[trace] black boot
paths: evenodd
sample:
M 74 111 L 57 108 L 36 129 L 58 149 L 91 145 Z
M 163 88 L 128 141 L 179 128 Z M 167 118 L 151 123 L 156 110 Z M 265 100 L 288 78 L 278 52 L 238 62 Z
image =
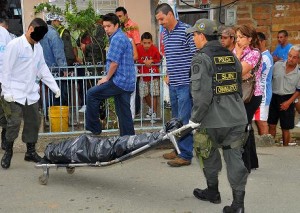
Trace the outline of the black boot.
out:
M 4 150 L 5 150 L 6 144 L 6 135 L 5 137 L 6 133 L 6 128 L 2 128 L 1 137 L 1 149 Z
M 194 189 L 193 193 L 195 197 L 201 200 L 206 201 L 210 201 L 212 203 L 217 204 L 221 203 L 221 199 L 220 194 L 218 190 L 218 184 L 216 184 L 212 185 L 208 184 L 208 188 L 202 190 L 198 188 Z
M 11 160 L 13 155 L 13 143 L 15 142 L 7 142 L 6 145 L 6 149 L 4 154 L 1 160 L 1 164 L 2 168 L 6 169 L 10 167 Z
M 225 206 L 223 209 L 223 213 L 243 213 L 245 212 L 244 207 L 244 203 L 245 191 L 232 190 L 233 196 L 233 201 L 231 205 L 232 206 Z
M 25 161 L 29 161 L 36 162 L 37 163 L 41 161 L 42 158 L 36 153 L 35 146 L 36 143 L 26 143 L 27 147 L 27 153 L 26 151 L 24 159 Z

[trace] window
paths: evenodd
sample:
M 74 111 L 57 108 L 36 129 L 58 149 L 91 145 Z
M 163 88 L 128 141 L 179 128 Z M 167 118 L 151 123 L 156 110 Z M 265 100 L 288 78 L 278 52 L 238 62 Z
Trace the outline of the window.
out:
M 9 25 L 8 30 L 11 33 L 17 36 L 19 36 L 23 34 L 22 18 L 21 1 L 22 0 L 9 0 L 11 1 L 5 0 L 1 0 L 0 3 L 0 18 L 7 20 Z

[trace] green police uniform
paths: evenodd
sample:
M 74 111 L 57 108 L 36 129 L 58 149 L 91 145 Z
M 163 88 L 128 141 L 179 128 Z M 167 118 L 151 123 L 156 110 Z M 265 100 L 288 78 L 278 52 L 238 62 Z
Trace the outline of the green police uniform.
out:
M 206 43 L 203 48 L 197 51 L 193 58 L 191 68 L 191 91 L 193 99 L 193 107 L 191 121 L 197 123 L 201 123 L 201 128 L 205 128 L 209 138 L 212 142 L 212 146 L 209 154 L 207 158 L 203 159 L 203 170 L 207 181 L 208 189 L 206 190 L 194 189 L 194 195 L 200 199 L 204 198 L 212 202 L 219 203 L 221 199 L 218 189 L 218 174 L 222 168 L 221 159 L 218 147 L 222 147 L 224 159 L 227 167 L 227 176 L 233 191 L 234 197 L 236 193 L 241 193 L 240 200 L 242 200 L 245 193 L 245 187 L 247 180 L 248 172 L 242 160 L 242 145 L 245 138 L 245 132 L 247 121 L 246 111 L 241 96 L 241 76 L 242 68 L 240 63 L 236 57 L 228 50 L 220 45 L 219 41 L 214 40 Z M 234 198 L 234 203 L 238 200 Z
M 73 66 L 76 60 L 73 48 L 71 36 L 70 32 L 62 25 L 60 25 L 57 29 L 58 32 L 64 44 L 64 50 L 68 66 Z
M 218 184 L 218 172 L 222 169 L 221 160 L 218 148 L 219 146 L 223 147 L 224 158 L 227 164 L 229 182 L 234 189 L 239 190 L 244 190 L 248 173 L 241 158 L 242 154 L 242 144 L 244 137 L 245 129 L 247 122 L 246 111 L 240 94 L 241 76 L 242 67 L 240 63 L 233 54 L 221 46 L 219 41 L 209 41 L 202 49 L 197 51 L 192 61 L 191 72 L 191 91 L 193 99 L 193 107 L 191 121 L 197 123 L 201 123 L 201 127 L 207 129 L 207 133 L 213 142 L 211 151 L 209 157 L 203 161 L 204 165 L 204 172 L 209 184 Z

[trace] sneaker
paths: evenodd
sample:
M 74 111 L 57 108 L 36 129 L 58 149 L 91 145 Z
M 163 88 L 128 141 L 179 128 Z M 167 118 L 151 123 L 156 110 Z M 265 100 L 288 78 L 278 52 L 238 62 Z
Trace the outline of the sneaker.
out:
M 300 128 L 300 119 L 299 122 L 294 126 Z
M 146 118 L 151 118 L 152 114 L 151 112 L 151 115 L 148 111 L 146 114 Z
M 298 144 L 295 142 L 292 142 L 288 143 L 288 146 L 296 146 Z
M 176 158 L 177 156 L 177 154 L 174 149 L 172 152 L 163 154 L 163 158 L 168 160 L 172 160 Z
M 172 167 L 176 167 L 187 166 L 191 164 L 191 161 L 190 160 L 186 160 L 182 158 L 178 157 L 174 158 L 176 159 L 167 162 L 168 165 Z
M 86 111 L 86 105 L 83 105 L 79 110 L 78 112 L 83 113 Z
M 151 118 L 152 114 L 152 109 L 150 108 L 148 108 L 148 112 L 146 114 L 146 118 Z
M 171 105 L 170 102 L 164 101 L 164 108 L 167 109 L 171 109 Z

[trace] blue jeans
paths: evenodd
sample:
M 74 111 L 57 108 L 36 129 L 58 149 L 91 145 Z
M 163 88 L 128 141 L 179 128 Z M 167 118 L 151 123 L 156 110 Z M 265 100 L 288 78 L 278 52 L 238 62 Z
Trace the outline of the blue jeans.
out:
M 115 85 L 112 80 L 110 80 L 100 85 L 95 86 L 89 89 L 87 93 L 86 116 L 86 130 L 88 130 L 95 134 L 100 134 L 102 131 L 102 127 L 99 118 L 100 101 L 114 96 L 115 108 L 119 123 L 120 136 L 127 135 L 133 135 L 135 134 L 134 130 L 134 126 L 131 112 L 130 107 L 130 96 L 132 92 L 125 91 Z
M 172 117 L 180 119 L 183 123 L 184 124 L 188 124 L 189 120 L 191 116 L 192 104 L 192 98 L 190 92 L 190 85 L 185 85 L 183 86 L 169 86 L 169 88 L 171 107 Z M 188 135 L 184 137 L 179 141 L 178 145 L 181 152 L 180 157 L 187 160 L 191 160 L 193 156 L 193 139 L 192 134 L 188 134 Z

